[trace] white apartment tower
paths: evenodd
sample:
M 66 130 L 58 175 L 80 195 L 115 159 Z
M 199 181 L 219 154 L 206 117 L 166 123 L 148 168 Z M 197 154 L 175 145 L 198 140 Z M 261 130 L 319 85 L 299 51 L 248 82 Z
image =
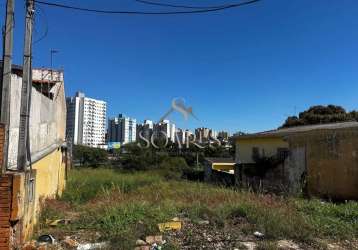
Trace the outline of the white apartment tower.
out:
M 78 145 L 85 145 L 93 147 L 96 147 L 101 144 L 105 143 L 106 103 L 105 101 L 85 97 L 84 93 L 77 92 L 75 97 L 70 97 L 66 98 L 67 113 L 67 117 L 66 136 L 73 144 Z

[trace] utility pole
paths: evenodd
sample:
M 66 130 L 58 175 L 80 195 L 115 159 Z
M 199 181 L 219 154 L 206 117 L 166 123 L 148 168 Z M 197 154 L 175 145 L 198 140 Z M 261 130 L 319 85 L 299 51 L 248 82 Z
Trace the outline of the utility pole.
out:
M 0 122 L 5 125 L 4 128 L 4 133 L 3 156 L 0 171 L 0 175 L 5 172 L 7 168 L 8 150 L 9 133 L 10 111 L 10 99 L 11 81 L 12 61 L 13 39 L 14 17 L 14 0 L 7 0 L 6 11 L 5 29 L 2 31 L 4 32 L 3 37 L 4 44 L 3 45 L 3 61 L 1 78 L 0 97 L 0 103 L 1 107 L 0 111 L 1 113 L 0 118 Z
M 18 155 L 17 162 L 17 166 L 19 170 L 25 170 L 27 165 L 27 151 L 29 144 L 29 130 L 29 125 L 30 103 L 32 84 L 32 36 L 33 28 L 34 6 L 34 0 L 27 0 L 26 3 L 25 33 L 24 51 L 23 60 L 23 72 L 21 94 L 20 118 L 19 133 Z

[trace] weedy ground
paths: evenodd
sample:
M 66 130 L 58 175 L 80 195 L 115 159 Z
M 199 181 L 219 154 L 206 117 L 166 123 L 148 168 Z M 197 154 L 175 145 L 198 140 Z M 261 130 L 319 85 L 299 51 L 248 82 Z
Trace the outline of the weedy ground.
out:
M 125 173 L 109 169 L 81 169 L 71 171 L 67 183 L 66 190 L 58 200 L 48 200 L 44 202 L 37 234 L 51 233 L 57 237 L 79 233 L 90 235 L 98 235 L 97 240 L 105 240 L 113 242 L 113 249 L 133 249 L 136 240 L 145 236 L 158 233 L 157 223 L 165 222 L 177 216 L 188 220 L 191 224 L 178 237 L 182 239 L 177 239 L 172 234 L 167 245 L 166 249 L 180 249 L 184 245 L 189 249 L 200 249 L 204 243 L 206 233 L 198 233 L 203 226 L 193 227 L 202 220 L 209 220 L 210 224 L 205 226 L 203 230 L 214 237 L 218 235 L 217 241 L 223 241 L 224 250 L 238 246 L 236 241 L 254 240 L 252 234 L 256 231 L 262 232 L 265 236 L 263 241 L 258 242 L 259 249 L 274 249 L 272 242 L 282 239 L 289 239 L 309 248 L 323 249 L 327 247 L 326 242 L 357 242 L 358 234 L 358 202 L 349 202 L 338 204 L 313 199 L 289 198 L 260 194 L 182 180 L 168 180 L 156 172 L 143 172 Z M 50 227 L 45 221 L 52 219 L 71 219 L 71 224 Z M 352 243 L 351 248 L 356 246 Z

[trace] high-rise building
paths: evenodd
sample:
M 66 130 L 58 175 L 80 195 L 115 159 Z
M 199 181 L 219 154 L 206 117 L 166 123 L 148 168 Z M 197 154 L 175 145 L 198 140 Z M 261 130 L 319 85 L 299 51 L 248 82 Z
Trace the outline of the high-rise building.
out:
M 147 126 L 151 129 L 153 129 L 153 121 L 145 119 L 144 122 L 145 125 L 149 125 Z
M 136 132 L 136 119 L 130 118 L 125 116 L 119 113 L 118 117 L 112 118 L 108 120 L 108 141 L 111 142 L 119 142 L 122 144 L 130 143 L 131 142 L 135 142 L 136 140 L 137 133 Z
M 207 142 L 209 139 L 211 132 L 212 131 L 208 128 L 200 127 L 202 128 L 196 128 L 195 131 L 195 137 L 196 141 L 203 142 Z
M 175 133 L 176 129 L 175 128 L 175 124 L 171 122 L 168 120 L 163 120 L 164 121 L 160 122 L 159 123 L 154 125 L 154 132 L 153 132 L 156 138 L 163 138 L 164 134 L 165 134 L 168 139 L 173 142 L 175 142 Z
M 175 142 L 175 139 L 176 127 L 174 123 L 171 123 L 170 126 L 170 140 L 173 142 Z
M 151 139 L 151 137 L 153 133 L 153 121 L 149 120 L 144 120 L 144 123 L 140 124 L 137 124 L 137 141 L 141 140 L 141 137 L 143 137 L 147 139 L 149 142 Z
M 86 97 L 84 93 L 77 92 L 75 96 L 66 98 L 67 115 L 66 128 L 66 138 L 74 144 L 86 145 L 92 147 L 96 147 L 101 144 L 105 144 L 106 101 L 98 100 Z
M 196 128 L 195 131 L 195 140 L 199 142 L 207 142 L 213 139 L 216 139 L 217 137 L 217 132 L 215 130 L 207 128 L 202 127 L 200 128 Z
M 186 141 L 184 140 L 186 139 L 185 136 L 185 130 L 178 128 L 177 127 L 175 134 L 175 142 L 179 144 L 185 144 Z
M 219 134 L 218 135 L 217 138 L 221 141 L 228 141 L 228 140 L 230 136 L 229 132 L 225 131 L 221 131 L 217 133 Z
M 108 142 L 119 142 L 119 138 L 121 137 L 121 130 L 119 125 L 119 121 L 118 117 L 113 117 L 115 118 L 110 118 L 108 119 L 108 123 L 107 138 Z

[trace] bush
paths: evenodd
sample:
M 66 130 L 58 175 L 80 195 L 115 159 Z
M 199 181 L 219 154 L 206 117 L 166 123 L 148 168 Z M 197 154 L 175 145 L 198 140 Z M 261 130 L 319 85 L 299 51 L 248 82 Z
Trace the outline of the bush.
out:
M 189 170 L 189 167 L 186 162 L 184 158 L 180 157 L 165 157 L 161 162 L 159 165 L 159 169 L 161 174 L 167 179 L 179 179 L 183 176 L 185 172 Z

